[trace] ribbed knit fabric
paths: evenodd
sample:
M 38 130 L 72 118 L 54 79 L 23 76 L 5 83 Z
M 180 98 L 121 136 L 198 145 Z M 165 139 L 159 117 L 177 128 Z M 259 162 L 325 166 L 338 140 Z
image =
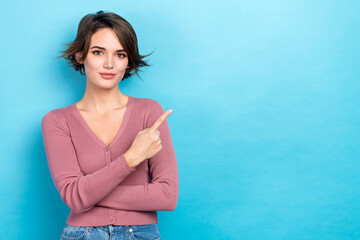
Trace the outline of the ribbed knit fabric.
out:
M 145 160 L 133 170 L 129 167 L 123 155 L 130 147 L 138 132 L 146 128 L 150 128 L 153 124 L 164 111 L 162 107 L 157 101 L 146 98 L 129 97 L 122 123 L 112 143 L 108 146 L 96 136 L 80 113 L 75 104 L 52 110 L 45 114 L 42 120 L 41 125 L 44 143 L 49 169 L 54 183 L 62 199 L 71 210 L 66 223 L 75 226 L 133 225 L 140 225 L 158 223 L 157 211 L 171 211 L 176 208 L 178 197 L 179 186 L 177 161 L 167 120 L 165 120 L 159 128 L 162 148 L 154 157 Z

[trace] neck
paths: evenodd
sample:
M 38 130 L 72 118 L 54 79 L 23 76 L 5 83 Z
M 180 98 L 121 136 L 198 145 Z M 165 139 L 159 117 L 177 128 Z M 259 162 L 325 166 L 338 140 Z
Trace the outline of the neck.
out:
M 115 87 L 110 89 L 98 88 L 90 87 L 87 85 L 83 98 L 79 102 L 79 108 L 84 109 L 82 110 L 93 112 L 102 113 L 124 107 L 127 103 L 129 97 L 123 94 L 122 94 L 119 88 Z

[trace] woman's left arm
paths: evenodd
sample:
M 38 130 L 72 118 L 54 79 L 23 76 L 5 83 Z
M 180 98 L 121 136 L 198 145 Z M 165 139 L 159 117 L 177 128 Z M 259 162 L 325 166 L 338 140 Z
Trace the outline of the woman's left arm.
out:
M 152 177 L 152 181 L 141 185 L 121 186 L 117 186 L 111 193 L 95 205 L 124 210 L 145 211 L 172 211 L 176 208 L 179 192 L 179 182 L 177 161 L 171 137 L 167 118 L 158 129 L 160 133 L 162 148 L 156 155 L 149 159 L 149 163 L 150 173 Z M 157 102 L 154 103 L 151 113 L 147 122 L 147 128 L 150 128 L 164 111 L 161 105 Z

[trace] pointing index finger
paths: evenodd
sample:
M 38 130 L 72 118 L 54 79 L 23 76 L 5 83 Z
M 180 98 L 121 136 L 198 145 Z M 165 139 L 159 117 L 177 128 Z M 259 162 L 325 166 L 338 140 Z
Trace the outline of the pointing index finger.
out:
M 161 115 L 150 128 L 149 131 L 153 133 L 155 133 L 163 122 L 164 122 L 169 115 L 173 112 L 172 109 L 170 109 L 168 110 Z

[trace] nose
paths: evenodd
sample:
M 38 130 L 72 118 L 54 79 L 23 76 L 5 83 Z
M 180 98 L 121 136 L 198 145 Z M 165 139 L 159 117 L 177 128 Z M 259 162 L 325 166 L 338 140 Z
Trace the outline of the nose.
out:
M 113 67 L 113 59 L 111 55 L 108 55 L 107 59 L 106 57 L 104 63 L 104 68 L 112 69 Z

